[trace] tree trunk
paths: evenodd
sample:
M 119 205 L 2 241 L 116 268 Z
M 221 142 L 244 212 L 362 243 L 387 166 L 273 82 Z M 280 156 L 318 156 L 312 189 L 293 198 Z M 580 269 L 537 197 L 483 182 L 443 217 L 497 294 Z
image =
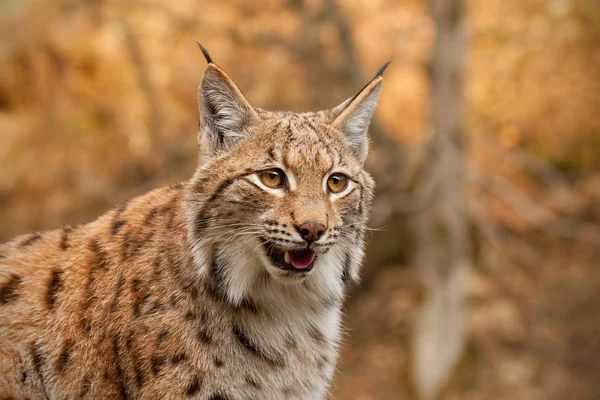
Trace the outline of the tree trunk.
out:
M 435 24 L 436 36 L 430 68 L 431 74 L 431 120 L 433 132 L 428 164 L 428 178 L 422 185 L 432 185 L 431 196 L 425 209 L 414 218 L 416 247 L 415 258 L 424 292 L 420 309 L 415 321 L 412 344 L 414 388 L 418 397 L 426 400 L 438 398 L 449 380 L 463 352 L 465 341 L 465 290 L 470 252 L 467 231 L 465 195 L 463 190 L 464 156 L 461 144 L 461 118 L 463 102 L 462 92 L 465 39 L 463 28 L 463 0 L 429 0 L 431 13 Z

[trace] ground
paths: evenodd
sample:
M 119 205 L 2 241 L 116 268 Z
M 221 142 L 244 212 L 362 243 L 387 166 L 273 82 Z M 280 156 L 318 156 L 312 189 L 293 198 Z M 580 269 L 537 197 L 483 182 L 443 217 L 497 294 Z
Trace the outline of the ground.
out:
M 500 259 L 477 263 L 470 271 L 468 298 L 468 319 L 469 335 L 466 354 L 446 392 L 448 399 L 550 399 L 590 400 L 600 398 L 600 310 L 600 276 L 599 271 L 600 249 L 593 244 L 548 242 L 538 245 L 543 262 L 535 266 L 526 266 Z M 417 310 L 419 288 L 414 267 L 392 265 L 370 273 L 362 286 L 356 288 L 346 306 L 347 333 L 331 398 L 363 400 L 378 399 L 411 399 L 408 344 L 411 319 Z

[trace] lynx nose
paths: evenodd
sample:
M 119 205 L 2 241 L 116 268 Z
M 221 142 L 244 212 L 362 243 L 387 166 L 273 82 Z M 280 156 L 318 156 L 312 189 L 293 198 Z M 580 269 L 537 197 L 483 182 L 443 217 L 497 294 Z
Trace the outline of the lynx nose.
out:
M 310 221 L 306 221 L 301 225 L 297 229 L 303 239 L 309 243 L 311 243 L 318 240 L 326 230 L 326 227 L 321 223 L 314 222 Z

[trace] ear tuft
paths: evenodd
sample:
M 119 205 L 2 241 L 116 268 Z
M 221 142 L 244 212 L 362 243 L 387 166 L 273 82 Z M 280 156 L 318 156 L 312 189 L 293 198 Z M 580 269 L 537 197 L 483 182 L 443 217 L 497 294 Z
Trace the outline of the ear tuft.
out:
M 367 130 L 376 107 L 380 90 L 383 79 L 382 75 L 391 62 L 387 61 L 377 72 L 374 78 L 368 83 L 354 96 L 333 109 L 332 111 L 333 119 L 332 125 L 342 131 L 346 138 L 346 143 L 360 161 L 365 162 L 368 154 L 368 143 Z
M 391 63 L 393 61 L 388 61 L 381 67 L 380 68 L 377 72 L 375 76 L 375 78 L 378 77 L 382 77 L 385 71 Z
M 203 54 L 207 62 L 207 63 L 211 64 L 214 63 L 210 55 L 205 47 L 203 47 L 197 40 L 195 41 L 198 46 Z

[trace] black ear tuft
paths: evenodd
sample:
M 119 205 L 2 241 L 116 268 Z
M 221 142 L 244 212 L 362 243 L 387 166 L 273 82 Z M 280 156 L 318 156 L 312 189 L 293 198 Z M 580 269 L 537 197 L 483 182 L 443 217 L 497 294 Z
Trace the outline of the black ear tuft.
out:
M 211 58 L 210 55 L 206 49 L 197 41 L 196 42 L 196 43 L 202 52 L 208 64 L 214 63 Z
M 332 125 L 341 129 L 345 135 L 348 147 L 353 151 L 360 161 L 364 163 L 368 154 L 368 144 L 367 131 L 376 106 L 383 79 L 382 75 L 392 61 L 388 61 L 378 70 L 374 78 L 370 81 L 355 95 L 332 110 L 333 118 Z
M 375 78 L 383 75 L 383 74 L 387 68 L 391 63 L 393 61 L 389 60 L 391 61 L 386 62 L 377 72 L 375 76 Z

